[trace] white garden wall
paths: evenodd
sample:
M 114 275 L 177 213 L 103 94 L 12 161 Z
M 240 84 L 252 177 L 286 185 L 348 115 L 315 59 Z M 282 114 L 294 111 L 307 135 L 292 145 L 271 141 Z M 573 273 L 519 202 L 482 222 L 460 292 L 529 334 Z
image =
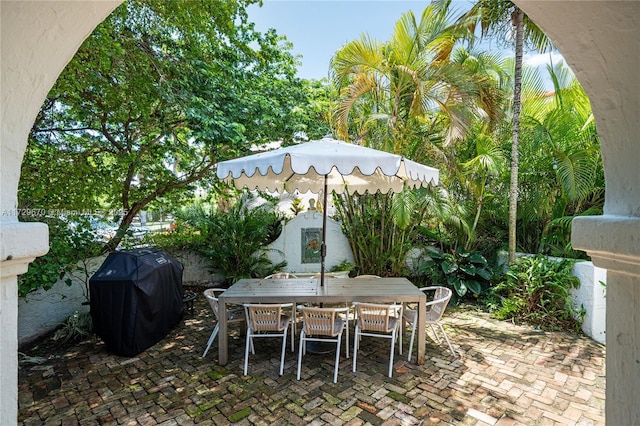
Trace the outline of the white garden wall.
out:
M 77 273 L 72 277 L 73 285 L 67 286 L 62 279 L 49 291 L 40 290 L 29 294 L 26 298 L 20 298 L 18 302 L 18 344 L 22 345 L 30 342 L 58 327 L 65 319 L 76 311 L 88 313 L 89 307 L 83 303 L 87 301 L 86 290 L 82 275 Z M 580 280 L 581 284 L 579 288 L 572 291 L 572 299 L 576 308 L 584 307 L 586 311 L 582 327 L 583 332 L 599 343 L 605 344 L 606 315 L 605 303 L 607 271 L 586 261 L 576 263 L 573 272 Z M 288 271 L 303 276 L 319 272 L 319 263 L 303 264 L 293 260 L 300 260 L 302 246 L 301 241 L 301 229 L 321 227 L 321 214 L 305 212 L 300 214 L 287 223 L 281 237 L 273 243 L 271 254 L 273 261 L 279 261 L 284 254 L 289 262 Z M 223 278 L 212 275 L 207 260 L 195 253 L 185 251 L 172 254 L 184 266 L 183 281 L 184 285 L 203 284 L 215 285 L 217 281 Z M 341 231 L 338 223 L 328 219 L 327 271 L 344 260 L 353 261 L 353 256 L 347 241 Z M 89 277 L 97 270 L 104 260 L 105 256 L 88 260 Z
M 89 312 L 89 306 L 83 303 L 88 302 L 87 289 L 88 279 L 85 282 L 85 274 L 81 272 L 76 272 L 66 276 L 55 284 L 51 289 L 46 291 L 41 289 L 28 294 L 25 298 L 18 298 L 18 345 L 28 343 L 53 330 L 63 323 L 66 319 L 76 311 L 81 312 Z M 89 277 L 98 269 L 106 257 L 106 255 L 87 260 L 87 273 Z M 65 282 L 66 278 L 71 278 L 72 283 L 69 287 Z M 77 267 L 83 267 L 83 263 L 79 262 Z
M 572 298 L 574 303 L 574 307 L 578 308 L 583 307 L 586 311 L 582 326 L 582 331 L 596 341 L 605 345 L 606 315 L 606 290 L 607 270 L 594 266 L 592 262 L 578 262 L 574 265 L 573 274 L 579 278 L 581 283 L 579 288 L 572 290 Z
M 77 272 L 69 276 L 66 276 L 47 291 L 41 289 L 18 299 L 18 345 L 27 344 L 57 328 L 71 315 L 75 312 L 89 312 L 87 290 L 85 279 L 88 286 L 88 280 L 82 272 Z M 214 283 L 216 278 L 221 278 L 212 275 L 207 260 L 198 254 L 186 251 L 171 254 L 184 265 L 183 280 L 184 285 Z M 101 265 L 106 255 L 87 260 L 87 273 L 86 277 L 90 278 Z M 72 279 L 72 285 L 68 286 L 64 281 L 68 277 Z M 78 266 L 82 266 L 81 261 Z
M 276 263 L 287 260 L 286 272 L 297 274 L 307 274 L 320 272 L 319 252 L 316 257 L 312 254 L 303 256 L 306 247 L 311 247 L 313 240 L 311 236 L 315 232 L 320 232 L 322 225 L 322 213 L 315 210 L 308 210 L 299 214 L 285 224 L 281 234 L 273 243 L 268 246 L 269 251 L 267 255 L 272 262 Z M 353 254 L 348 241 L 342 232 L 340 224 L 333 219 L 327 218 L 326 241 L 327 253 L 326 251 L 325 268 L 328 272 L 334 267 L 344 261 L 354 262 Z

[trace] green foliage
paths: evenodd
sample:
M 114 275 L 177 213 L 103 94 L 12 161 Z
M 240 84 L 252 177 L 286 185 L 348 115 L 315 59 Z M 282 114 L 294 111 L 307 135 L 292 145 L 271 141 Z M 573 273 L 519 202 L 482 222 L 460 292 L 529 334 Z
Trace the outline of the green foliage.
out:
M 180 221 L 173 230 L 162 232 L 151 233 L 143 238 L 142 243 L 146 245 L 156 247 L 170 253 L 174 253 L 183 250 L 193 250 L 197 251 L 204 246 L 205 237 L 198 229 L 185 223 Z
M 548 75 L 554 83 L 554 95 L 550 96 L 529 90 L 528 100 L 523 103 L 523 117 L 521 131 L 521 152 L 518 205 L 518 245 L 523 252 L 586 258 L 584 253 L 577 254 L 571 247 L 570 239 L 572 218 L 581 214 L 600 215 L 604 204 L 604 178 L 598 138 L 587 95 L 567 67 L 548 67 Z M 529 87 L 526 79 L 523 87 Z
M 495 306 L 492 313 L 498 319 L 510 319 L 517 322 L 523 322 L 547 330 L 579 330 L 585 310 L 574 310 L 570 295 L 570 289 L 579 287 L 579 279 L 572 274 L 574 261 L 565 259 L 556 260 L 540 255 L 530 257 L 521 257 L 509 267 L 503 281 L 493 288 L 494 294 L 500 297 L 500 303 Z
M 18 290 L 19 296 L 23 297 L 31 292 L 41 288 L 48 290 L 58 281 L 67 276 L 65 283 L 70 286 L 72 282 L 68 275 L 74 272 L 83 272 L 81 267 L 77 266 L 79 261 L 95 256 L 100 252 L 101 242 L 97 240 L 89 216 L 57 217 L 20 217 L 21 221 L 35 221 L 47 223 L 49 230 L 49 250 L 47 254 L 37 258 L 30 264 L 27 273 L 18 277 Z
M 306 96 L 307 102 L 305 105 L 301 105 L 293 109 L 292 113 L 295 125 L 295 129 L 294 138 L 315 140 L 323 137 L 332 132 L 329 125 L 330 119 L 330 112 L 337 96 L 333 91 L 335 89 L 324 79 L 320 80 L 302 81 L 302 88 Z
M 485 257 L 479 252 L 468 252 L 462 248 L 458 248 L 445 252 L 433 249 L 428 251 L 429 259 L 423 262 L 418 268 L 419 272 L 428 276 L 431 282 L 446 286 L 453 289 L 455 293 L 461 298 L 465 296 L 469 291 L 476 296 L 482 294 L 489 288 L 491 279 L 493 274 Z
M 93 335 L 93 327 L 92 318 L 89 312 L 79 313 L 77 310 L 73 315 L 69 316 L 62 325 L 54 334 L 53 339 L 55 341 L 61 341 L 62 344 L 79 340 Z
M 242 278 L 259 277 L 265 276 L 282 269 L 286 266 L 286 262 L 274 265 L 267 256 L 266 246 L 275 240 L 281 232 L 284 219 L 281 214 L 275 212 L 273 204 L 269 203 L 264 203 L 258 206 L 252 205 L 250 198 L 241 198 L 225 212 L 213 208 L 195 207 L 185 214 L 184 218 L 186 225 L 201 235 L 197 240 L 199 251 L 208 258 L 214 271 L 223 274 L 230 283 Z
M 124 2 L 87 38 L 62 73 L 41 107 L 30 135 L 24 161 L 19 191 L 20 208 L 122 209 L 121 228 L 104 249 L 114 250 L 138 211 L 160 198 L 177 204 L 193 193 L 196 182 L 217 185 L 211 170 L 218 161 L 246 153 L 250 144 L 280 139 L 289 141 L 300 128 L 299 120 L 312 120 L 295 112 L 307 108 L 309 91 L 296 76 L 296 60 L 290 52 L 291 46 L 272 30 L 260 34 L 246 20 L 245 1 L 173 1 L 150 0 Z
M 381 42 L 365 34 L 358 39 L 346 43 L 333 57 L 331 63 L 332 80 L 339 91 L 339 99 L 333 115 L 337 135 L 346 140 L 361 140 L 363 144 L 395 153 L 410 154 L 412 159 L 421 161 L 421 154 L 434 148 L 430 143 L 435 135 L 447 144 L 452 144 L 464 137 L 473 120 L 496 121 L 502 112 L 499 107 L 501 97 L 494 80 L 478 73 L 473 69 L 450 59 L 454 40 L 466 34 L 466 30 L 453 26 L 452 13 L 446 10 L 438 11 L 434 5 L 428 5 L 418 18 L 410 11 L 402 15 L 396 24 L 389 41 Z
M 430 205 L 431 200 L 426 190 L 414 191 L 406 190 L 399 194 L 367 194 L 361 195 L 345 193 L 333 198 L 336 209 L 336 218 L 342 225 L 343 232 L 348 240 L 354 256 L 355 266 L 354 271 L 355 275 L 364 273 L 382 276 L 407 276 L 406 258 L 409 251 L 418 240 L 420 235 L 419 227 Z
M 302 203 L 302 199 L 298 197 L 297 197 L 293 199 L 292 204 L 290 210 L 293 214 L 295 217 L 299 213 L 305 210 L 305 206 Z
M 333 267 L 331 268 L 329 272 L 334 272 L 349 271 L 351 277 L 353 271 L 355 270 L 355 265 L 351 262 L 346 260 L 342 260 L 342 261 Z

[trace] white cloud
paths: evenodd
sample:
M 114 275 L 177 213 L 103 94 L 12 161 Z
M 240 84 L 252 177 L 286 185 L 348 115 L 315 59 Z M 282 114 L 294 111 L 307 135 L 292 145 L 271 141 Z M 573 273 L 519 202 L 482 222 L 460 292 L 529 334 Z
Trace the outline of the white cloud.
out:
M 556 52 L 549 53 L 544 53 L 528 54 L 524 54 L 523 61 L 526 65 L 535 67 L 548 65 L 548 64 L 552 63 L 555 65 L 562 63 L 564 63 L 564 58 L 560 53 Z

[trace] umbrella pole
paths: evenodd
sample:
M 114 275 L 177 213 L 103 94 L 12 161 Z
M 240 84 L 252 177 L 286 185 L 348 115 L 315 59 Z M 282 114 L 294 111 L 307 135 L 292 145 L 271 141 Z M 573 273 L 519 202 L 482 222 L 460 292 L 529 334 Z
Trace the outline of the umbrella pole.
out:
M 324 175 L 324 182 L 323 205 L 323 219 L 322 232 L 321 255 L 321 286 L 324 286 L 325 274 L 325 268 L 326 246 L 326 231 L 327 209 L 327 187 L 328 175 Z

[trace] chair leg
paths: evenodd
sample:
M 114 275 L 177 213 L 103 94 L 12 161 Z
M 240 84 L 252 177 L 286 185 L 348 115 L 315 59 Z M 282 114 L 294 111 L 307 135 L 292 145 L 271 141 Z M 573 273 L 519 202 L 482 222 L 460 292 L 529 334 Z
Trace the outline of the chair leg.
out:
M 346 328 L 345 341 L 345 353 L 347 360 L 349 357 L 349 312 L 347 311 L 346 315 L 345 324 Z
M 291 335 L 291 352 L 295 352 L 295 344 L 296 324 L 296 304 L 294 303 L 292 307 L 292 311 L 291 322 L 290 320 L 292 330 Z
M 336 357 L 335 361 L 334 372 L 334 378 L 333 383 L 337 383 L 338 370 L 339 366 L 340 351 L 341 341 L 342 336 L 340 334 L 337 339 Z
M 448 338 L 447 334 L 446 334 L 442 325 L 443 324 L 438 323 L 437 325 L 438 325 L 448 345 L 451 352 L 454 356 L 455 357 L 457 357 L 457 354 L 453 348 Z
M 249 349 L 250 345 L 253 346 L 252 342 L 251 331 L 252 330 L 247 330 L 246 342 L 245 347 L 245 351 L 244 370 L 244 374 L 246 377 L 247 373 L 248 361 L 249 353 Z
M 356 324 L 354 336 L 354 345 L 352 355 L 353 356 L 352 369 L 353 372 L 356 372 L 356 367 L 357 355 L 359 339 L 360 338 L 359 333 L 359 328 L 357 324 Z
M 396 333 L 395 331 L 392 335 L 391 341 L 390 358 L 388 376 L 392 378 L 392 372 L 394 355 L 395 349 Z
M 439 344 L 441 343 L 440 338 L 438 334 L 436 329 L 435 328 L 433 323 L 429 323 L 430 327 L 434 335 L 434 340 Z
M 305 344 L 305 336 L 304 329 L 300 331 L 299 346 L 298 360 L 297 373 L 297 380 L 300 380 L 301 372 L 301 362 L 303 355 L 303 347 Z
M 218 333 L 219 329 L 219 324 L 218 326 L 217 322 L 207 343 L 207 344 L 206 348 L 202 356 L 202 358 L 204 358 L 208 352 L 209 349 Z
M 287 340 L 287 335 L 288 327 L 284 329 L 283 341 L 282 344 L 281 358 L 279 375 L 282 376 L 283 372 L 285 356 Z
M 410 341 L 410 344 L 408 352 L 408 361 L 412 360 L 411 359 L 413 346 L 414 342 L 416 328 L 417 324 L 416 323 L 417 321 L 415 317 L 414 320 L 411 325 L 412 329 Z M 416 316 L 417 318 L 417 313 Z

